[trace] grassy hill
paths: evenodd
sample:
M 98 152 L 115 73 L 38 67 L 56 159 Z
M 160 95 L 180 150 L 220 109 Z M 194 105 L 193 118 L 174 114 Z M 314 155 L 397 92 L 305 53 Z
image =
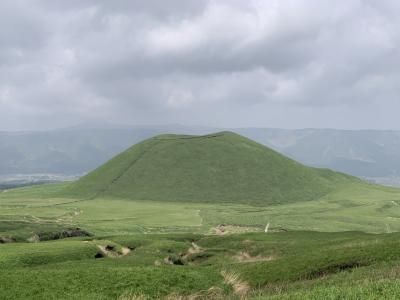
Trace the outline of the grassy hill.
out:
M 0 132 L 0 176 L 8 177 L 15 174 L 68 174 L 73 175 L 85 173 L 99 166 L 130 146 L 143 140 L 159 134 L 171 132 L 182 134 L 206 134 L 222 130 L 217 128 L 184 126 L 180 125 L 156 126 L 132 126 L 101 123 L 86 123 L 77 126 L 49 131 L 31 132 Z M 270 147 L 306 165 L 323 167 L 361 177 L 372 177 L 376 180 L 396 185 L 399 181 L 400 167 L 400 131 L 364 130 L 301 129 L 294 130 L 288 129 L 262 128 L 232 128 L 230 130 Z
M 221 224 L 233 225 L 233 231 L 240 230 L 263 231 L 267 223 L 272 230 L 359 231 L 378 233 L 400 231 L 400 190 L 366 183 L 353 177 L 327 170 L 306 167 L 268 148 L 233 133 L 223 132 L 211 135 L 195 136 L 162 135 L 154 137 L 132 147 L 98 169 L 76 182 L 29 187 L 2 191 L 0 195 L 0 236 L 11 236 L 17 240 L 25 240 L 36 234 L 64 230 L 77 226 L 97 235 L 107 235 L 164 232 L 194 232 L 209 233 Z
M 360 182 L 355 178 L 328 170 L 306 167 L 262 145 L 231 132 L 222 132 L 214 134 L 201 136 L 169 135 L 160 135 L 135 145 L 73 184 L 65 192 L 70 196 L 91 198 L 109 196 L 142 200 L 198 202 L 226 202 L 259 205 L 263 205 L 314 200 L 334 191 L 343 185 Z

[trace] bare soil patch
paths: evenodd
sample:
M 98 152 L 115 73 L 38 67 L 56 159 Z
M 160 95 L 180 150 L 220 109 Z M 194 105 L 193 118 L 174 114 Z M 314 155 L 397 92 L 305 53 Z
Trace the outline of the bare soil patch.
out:
M 11 243 L 16 242 L 16 240 L 14 238 L 5 236 L 0 236 L 0 244 Z
M 254 232 L 258 232 L 262 231 L 262 229 L 258 227 L 241 226 L 233 225 L 229 225 L 221 224 L 216 227 L 211 229 L 211 234 L 222 235 L 239 233 Z
M 122 247 L 120 248 L 122 249 L 118 250 L 116 245 L 108 244 L 106 245 L 97 245 L 97 246 L 100 251 L 95 256 L 95 258 L 107 257 L 114 258 L 122 257 L 127 255 L 131 253 L 131 248 L 127 247 Z

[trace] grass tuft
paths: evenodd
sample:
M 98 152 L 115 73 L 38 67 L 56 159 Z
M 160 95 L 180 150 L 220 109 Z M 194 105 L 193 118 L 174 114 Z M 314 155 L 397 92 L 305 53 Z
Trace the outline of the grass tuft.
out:
M 224 270 L 220 272 L 223 277 L 225 283 L 231 286 L 235 294 L 242 297 L 246 296 L 249 292 L 250 291 L 250 287 L 248 283 L 242 280 L 241 279 L 239 274 L 233 271 L 228 271 Z

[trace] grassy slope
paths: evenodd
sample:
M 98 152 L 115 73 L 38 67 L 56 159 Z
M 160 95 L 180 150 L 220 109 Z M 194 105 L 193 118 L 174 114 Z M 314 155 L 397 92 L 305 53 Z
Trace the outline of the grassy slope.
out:
M 138 144 L 127 150 L 96 170 L 70 186 L 63 195 L 88 198 L 99 197 L 119 197 L 128 199 L 183 202 L 224 202 L 248 204 L 259 206 L 312 200 L 317 199 L 348 184 L 355 184 L 359 181 L 352 177 L 331 171 L 306 167 L 266 147 L 234 133 L 224 132 L 212 135 L 202 136 L 187 136 L 165 135 L 155 137 Z
M 0 285 L 8 288 L 0 289 L 0 299 L 116 299 L 121 296 L 131 296 L 143 294 L 153 299 L 173 294 L 180 295 L 202 294 L 211 299 L 207 292 L 212 286 L 218 290 L 219 297 L 233 297 L 232 285 L 225 284 L 220 271 L 238 275 L 239 279 L 250 287 L 249 295 L 261 295 L 259 299 L 277 298 L 292 299 L 295 294 L 298 299 L 308 299 L 316 295 L 332 296 L 343 294 L 342 288 L 347 291 L 347 295 L 365 295 L 374 300 L 384 293 L 400 292 L 400 286 L 397 277 L 399 273 L 397 265 L 400 260 L 399 247 L 399 234 L 372 235 L 354 232 L 340 233 L 290 232 L 270 234 L 253 233 L 225 236 L 207 236 L 188 234 L 141 235 L 108 237 L 106 241 L 87 238 L 86 241 L 75 239 L 34 244 L 12 244 L 0 245 Z M 94 259 L 94 255 L 98 252 L 97 245 L 105 243 L 136 248 L 129 255 L 118 258 Z M 162 262 L 165 257 L 178 257 L 191 247 L 191 241 L 195 241 L 202 251 L 186 256 L 183 266 L 167 265 Z M 392 288 L 388 291 L 376 289 L 370 296 L 364 293 L 383 282 Z M 258 261 L 238 261 L 237 256 L 244 252 L 248 253 L 251 257 L 257 257 Z M 355 268 L 345 267 L 359 265 Z
M 211 287 L 218 287 L 225 298 L 234 298 L 231 286 L 224 284 L 220 271 L 224 269 L 237 274 L 256 291 L 248 296 L 254 299 L 395 299 L 400 292 L 399 269 L 399 234 L 373 235 L 353 232 L 339 233 L 293 232 L 268 234 L 256 233 L 218 237 L 187 233 L 183 234 L 172 233 L 160 235 L 140 233 L 177 231 L 206 232 L 212 227 L 222 223 L 263 227 L 269 221 L 272 228 L 324 230 L 328 231 L 349 230 L 364 230 L 372 232 L 400 231 L 400 190 L 368 185 L 356 185 L 330 194 L 318 200 L 265 207 L 227 204 L 192 203 L 137 201 L 114 198 L 84 200 L 56 197 L 68 184 L 23 188 L 0 193 L 0 236 L 9 233 L 25 238 L 38 231 L 49 231 L 68 226 L 80 226 L 100 236 L 118 234 L 122 236 L 88 238 L 88 244 L 78 238 L 52 242 L 7 244 L 0 246 L 0 286 L 8 287 L 0 290 L 0 299 L 118 299 L 136 299 L 130 296 L 145 294 L 151 299 L 172 294 L 204 294 L 209 299 L 207 290 Z M 192 239 L 206 252 L 193 257 L 196 266 L 154 266 L 154 262 L 171 255 L 178 256 L 189 248 Z M 137 248 L 129 255 L 123 258 L 94 260 L 94 256 L 97 252 L 98 239 L 105 239 L 121 245 Z M 244 262 L 239 263 L 233 259 L 242 251 L 247 251 L 252 257 L 274 257 L 273 261 Z M 339 265 L 355 261 L 364 266 L 348 271 L 340 271 Z

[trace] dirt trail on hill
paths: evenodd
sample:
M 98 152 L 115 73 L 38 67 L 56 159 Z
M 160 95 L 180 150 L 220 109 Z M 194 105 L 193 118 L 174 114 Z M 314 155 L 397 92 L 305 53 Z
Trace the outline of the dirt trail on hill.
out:
M 194 242 L 191 243 L 192 247 L 189 248 L 188 251 L 189 254 L 194 254 L 203 252 L 204 250 Z

